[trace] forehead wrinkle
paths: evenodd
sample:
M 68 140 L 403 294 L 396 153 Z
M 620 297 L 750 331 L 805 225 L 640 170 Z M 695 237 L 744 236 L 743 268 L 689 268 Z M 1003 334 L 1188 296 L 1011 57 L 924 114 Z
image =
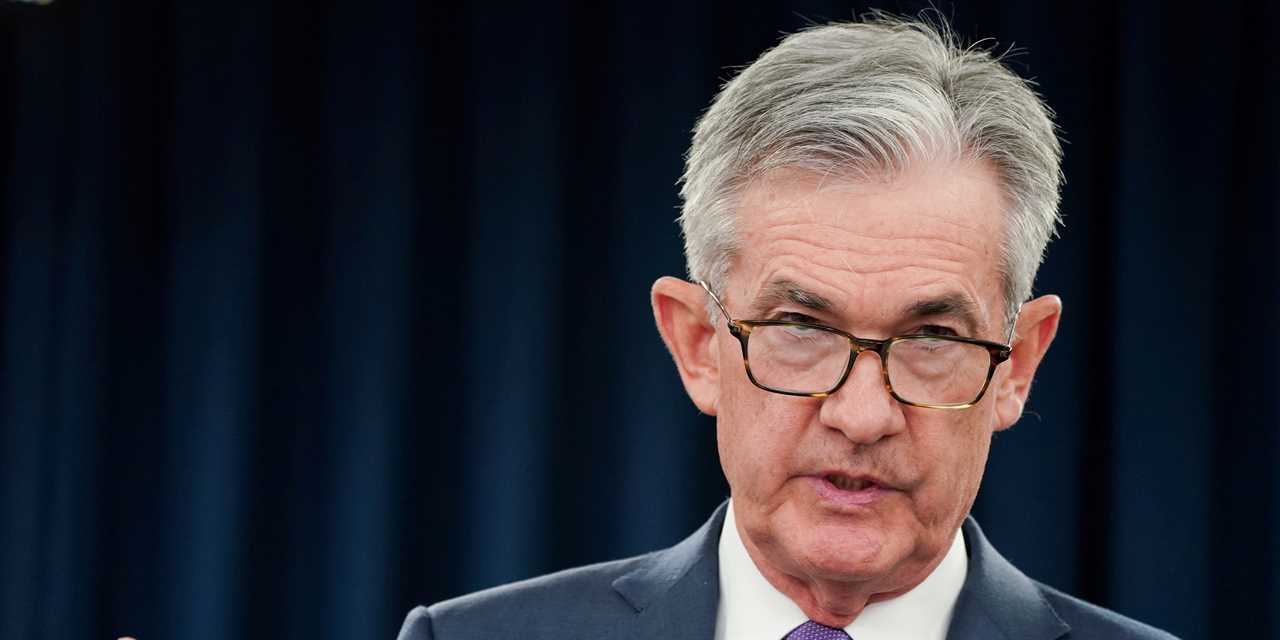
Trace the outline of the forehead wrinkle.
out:
M 934 242 L 957 248 L 970 253 L 985 254 L 998 239 L 992 233 L 979 227 L 950 222 L 944 216 L 922 216 L 941 222 L 972 235 L 969 242 L 958 239 L 956 234 L 943 231 L 922 229 L 917 225 L 898 225 L 879 220 L 853 228 L 841 221 L 821 221 L 815 218 L 800 220 L 765 220 L 768 216 L 747 218 L 752 221 L 743 226 L 743 240 L 755 238 L 765 239 L 781 235 L 793 236 L 848 237 L 868 243 L 917 242 L 923 243 Z M 842 244 L 826 248 L 837 249 L 849 248 Z
M 945 205 L 938 207 L 928 207 L 920 205 L 913 205 L 906 209 L 888 211 L 881 209 L 873 210 L 872 214 L 879 218 L 877 227 L 882 227 L 891 231 L 910 228 L 902 222 L 927 220 L 949 228 L 969 232 L 988 239 L 998 232 L 1003 220 L 1003 213 L 991 219 L 985 219 L 983 207 L 977 210 L 950 208 Z M 843 216 L 848 214 L 848 207 L 842 207 L 840 212 Z M 1003 210 L 997 206 L 997 211 Z
M 764 261 L 773 262 L 782 259 L 784 263 L 798 259 L 820 267 L 862 276 L 872 276 L 897 272 L 940 272 L 955 275 L 973 275 L 973 268 L 967 258 L 984 255 L 970 246 L 947 239 L 938 239 L 963 250 L 963 254 L 944 251 L 919 251 L 928 247 L 926 243 L 910 241 L 915 252 L 904 253 L 900 247 L 888 246 L 883 242 L 841 243 L 835 246 L 810 234 L 779 239 L 771 243 L 774 250 Z M 981 311 L 985 307 L 979 303 L 974 310 Z M 804 272 L 806 266 L 802 262 L 798 267 Z M 992 262 L 989 267 L 994 270 L 997 266 Z M 905 255 L 911 256 L 905 260 L 899 260 Z
M 955 275 L 969 274 L 974 270 L 963 258 L 946 255 L 913 256 L 908 260 L 898 260 L 904 254 L 900 251 L 885 251 L 881 253 L 871 253 L 852 248 L 830 249 L 825 243 L 806 238 L 795 237 L 772 241 L 768 254 L 751 259 L 745 254 L 738 257 L 756 265 L 756 271 L 775 271 L 788 264 L 798 272 L 810 275 L 814 267 L 859 276 L 869 276 L 897 272 L 939 272 Z M 837 280 L 823 283 L 836 290 L 845 289 Z M 767 282 L 765 278 L 756 277 L 755 282 Z
M 907 264 L 902 264 L 895 261 L 878 260 L 873 264 L 864 264 L 856 265 L 850 261 L 853 253 L 863 258 L 895 258 L 901 255 L 901 251 L 887 251 L 876 253 L 865 252 L 853 249 L 832 250 L 819 243 L 798 239 L 787 239 L 774 242 L 776 246 L 781 247 L 796 243 L 805 248 L 825 249 L 833 256 L 839 256 L 838 261 L 830 258 L 824 259 L 820 255 L 802 251 L 794 251 L 783 258 L 798 258 L 820 266 L 863 275 L 871 275 L 895 271 L 934 270 L 955 274 L 965 273 L 971 270 L 963 259 L 942 256 L 915 257 Z M 775 256 L 765 261 L 777 260 L 780 256 Z
M 959 216 L 929 211 L 914 211 L 904 215 L 930 219 L 944 226 L 969 232 L 986 239 L 996 238 L 1000 229 L 992 229 L 980 219 L 975 220 L 971 212 L 963 212 Z M 938 239 L 948 239 L 943 236 Z
M 989 254 L 971 243 L 966 243 L 951 236 L 941 235 L 877 235 L 852 231 L 835 224 L 795 222 L 774 225 L 770 228 L 774 233 L 767 234 L 759 232 L 747 235 L 748 239 L 755 236 L 782 235 L 787 237 L 777 239 L 773 242 L 796 241 L 829 251 L 849 251 L 862 254 L 873 255 L 900 252 L 900 247 L 885 246 L 903 242 L 923 244 L 936 243 L 959 249 L 965 253 L 983 255 Z M 818 227 L 818 230 L 828 232 L 823 236 L 834 238 L 837 234 L 851 237 L 851 239 L 840 243 L 833 242 L 829 243 L 806 239 L 801 236 L 818 236 L 809 229 L 801 233 L 799 228 L 805 228 L 811 226 Z M 875 250 L 879 246 L 884 249 Z
M 753 217 L 778 225 L 811 224 L 836 227 L 852 218 L 873 218 L 866 227 L 890 230 L 909 229 L 908 223 L 921 219 L 925 219 L 946 226 L 988 237 L 997 230 L 989 228 L 993 221 L 983 221 L 978 211 L 939 210 L 913 207 L 907 210 L 888 210 L 851 202 L 842 203 L 838 206 L 815 205 L 809 197 L 800 202 L 783 205 L 774 205 Z M 789 213 L 803 218 L 794 222 L 779 222 L 777 218 L 785 218 Z M 832 218 L 834 222 L 822 222 L 820 218 Z M 885 237 L 896 237 L 891 233 Z M 994 222 L 998 227 L 1000 219 Z
M 870 240 L 916 240 L 941 242 L 967 251 L 990 255 L 1001 237 L 1004 215 L 988 216 L 982 215 L 988 207 L 980 205 L 979 210 L 958 209 L 950 202 L 936 206 L 914 203 L 884 209 L 862 201 L 868 194 L 850 193 L 847 199 L 834 203 L 821 201 L 822 197 L 835 191 L 838 196 L 844 185 L 823 185 L 817 189 L 805 190 L 802 195 L 786 198 L 778 195 L 784 188 L 770 193 L 769 197 L 744 206 L 746 210 L 756 209 L 753 214 L 745 216 L 744 235 L 768 236 L 794 228 L 811 225 L 828 234 L 851 234 Z M 943 226 L 942 232 L 934 231 L 928 235 L 920 235 L 920 222 Z M 977 242 L 962 242 L 955 239 L 957 235 L 968 235 Z M 848 229 L 851 223 L 859 223 L 857 230 Z M 1000 203 L 991 203 L 998 210 L 1004 210 Z
M 923 254 L 924 259 L 941 259 L 951 261 L 960 261 L 973 257 L 981 257 L 983 254 L 962 244 L 951 241 L 946 242 L 965 249 L 968 255 L 942 250 L 938 247 L 929 248 L 921 245 L 928 243 L 913 241 L 883 241 L 874 239 L 857 242 L 838 241 L 793 235 L 784 237 L 776 238 L 769 241 L 770 248 L 769 253 L 779 253 L 778 248 L 792 244 L 799 244 L 800 248 L 833 254 L 843 254 L 868 257 L 903 256 L 907 253 L 914 254 Z
M 827 176 L 822 175 L 815 186 L 789 198 L 778 194 L 786 189 L 773 188 L 764 200 L 754 203 L 764 210 L 758 213 L 758 218 L 773 220 L 791 213 L 804 214 L 809 223 L 835 227 L 835 223 L 825 224 L 818 221 L 819 216 L 847 220 L 852 216 L 871 215 L 878 218 L 876 226 L 893 231 L 904 227 L 898 223 L 918 218 L 925 218 L 943 225 L 990 238 L 1000 234 L 1000 229 L 988 228 L 993 223 L 999 227 L 1003 222 L 1005 205 L 1002 200 L 977 203 L 981 210 L 993 206 L 1000 214 L 989 220 L 978 211 L 956 208 L 949 203 L 938 206 L 927 206 L 916 203 L 905 204 L 888 211 L 870 206 L 865 201 L 890 194 L 910 191 L 910 185 L 893 181 L 892 186 L 887 184 L 868 192 L 866 183 L 850 183 L 840 180 L 827 183 Z M 838 203 L 818 202 L 832 195 L 842 198 Z M 951 198 L 964 199 L 964 193 L 950 193 Z M 888 239 L 902 236 L 889 234 L 884 237 Z M 966 193 L 972 189 L 961 188 Z

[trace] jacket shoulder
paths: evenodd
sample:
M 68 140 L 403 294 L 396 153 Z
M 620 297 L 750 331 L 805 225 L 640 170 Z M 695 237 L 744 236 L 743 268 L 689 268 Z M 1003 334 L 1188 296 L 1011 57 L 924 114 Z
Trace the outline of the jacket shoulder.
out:
M 969 555 L 969 570 L 953 616 L 949 638 L 1034 638 L 1048 640 L 1177 640 L 1167 633 L 1069 595 L 1030 578 L 995 550 L 972 516 L 962 524 Z
M 634 615 L 635 610 L 613 587 L 613 582 L 652 554 L 579 567 L 491 588 L 443 601 L 427 607 L 416 607 L 406 619 L 398 640 L 463 640 L 495 637 L 560 638 L 589 637 L 590 630 L 604 630 L 616 625 L 622 618 Z
M 1166 632 L 1064 593 L 1041 583 L 1035 582 L 1047 602 L 1071 629 L 1066 638 L 1097 638 L 1123 640 L 1178 640 L 1176 637 Z

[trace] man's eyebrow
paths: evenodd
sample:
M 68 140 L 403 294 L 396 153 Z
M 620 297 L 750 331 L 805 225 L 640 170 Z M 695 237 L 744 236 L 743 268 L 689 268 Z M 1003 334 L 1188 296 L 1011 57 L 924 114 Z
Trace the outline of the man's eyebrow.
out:
M 949 293 L 936 297 L 917 301 L 907 305 L 902 312 L 902 317 L 913 320 L 931 317 L 949 316 L 959 318 L 966 327 L 971 336 L 975 334 L 981 326 L 977 304 L 969 297 L 961 293 Z
M 830 311 L 835 306 L 832 302 L 823 296 L 807 290 L 793 281 L 785 279 L 780 279 L 771 282 L 764 286 L 753 302 L 751 308 L 753 315 L 759 316 L 778 306 L 788 303 L 794 304 L 813 311 L 822 312 Z

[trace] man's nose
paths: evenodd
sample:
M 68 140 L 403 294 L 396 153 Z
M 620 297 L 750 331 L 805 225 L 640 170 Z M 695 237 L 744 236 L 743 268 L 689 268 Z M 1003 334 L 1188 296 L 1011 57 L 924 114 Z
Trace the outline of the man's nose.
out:
M 890 394 L 885 382 L 880 356 L 876 352 L 865 351 L 857 355 L 847 380 L 835 393 L 823 399 L 819 417 L 824 425 L 840 431 L 850 440 L 859 444 L 871 444 L 883 438 L 905 430 L 905 416 L 901 406 Z

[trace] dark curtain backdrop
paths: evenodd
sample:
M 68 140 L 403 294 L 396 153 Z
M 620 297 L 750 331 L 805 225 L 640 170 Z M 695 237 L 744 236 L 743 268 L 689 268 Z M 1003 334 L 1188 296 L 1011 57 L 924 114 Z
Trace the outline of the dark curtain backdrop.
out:
M 546 571 L 667 546 L 693 530 L 728 493 L 716 460 L 713 421 L 693 410 L 652 324 L 647 288 L 658 275 L 682 273 L 675 184 L 694 121 L 733 66 L 747 64 L 785 31 L 868 8 L 831 2 L 260 3 L 0 2 L 0 627 L 11 638 L 392 638 L 409 607 Z M 1024 51 L 1011 59 L 1056 108 L 1066 143 L 1065 223 L 1036 287 L 1063 295 L 1067 312 L 1020 426 L 997 437 L 976 514 L 998 547 L 1033 577 L 1190 638 L 1280 638 L 1280 230 L 1280 88 L 1276 4 L 1220 3 L 1190 11 L 1152 0 L 1045 3 L 998 0 L 939 5 L 966 37 L 993 36 Z M 914 13 L 924 4 L 898 1 L 883 8 Z

